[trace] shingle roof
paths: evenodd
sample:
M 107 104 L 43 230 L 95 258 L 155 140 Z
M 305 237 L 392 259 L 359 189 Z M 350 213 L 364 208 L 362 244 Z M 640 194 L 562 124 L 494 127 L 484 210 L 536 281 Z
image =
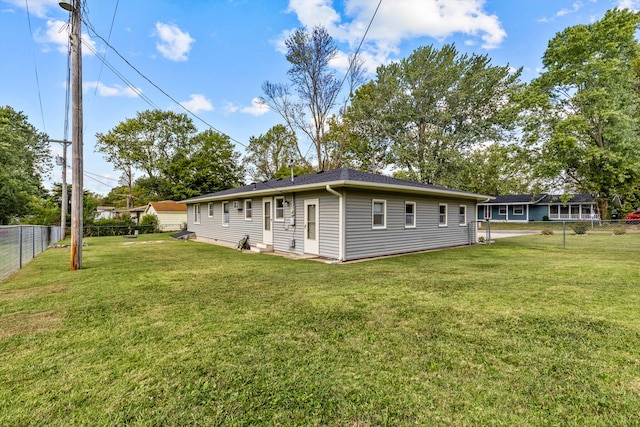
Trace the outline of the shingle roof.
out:
M 270 194 L 280 194 L 286 191 L 295 191 L 308 190 L 314 188 L 320 188 L 328 184 L 337 186 L 358 187 L 389 189 L 389 187 L 408 190 L 412 189 L 427 193 L 455 195 L 478 199 L 488 199 L 488 196 L 442 187 L 394 178 L 388 176 L 359 171 L 347 168 L 312 173 L 294 177 L 293 183 L 290 177 L 259 182 L 183 200 L 182 203 L 225 198 L 244 197 L 251 193 Z
M 180 204 L 174 201 L 162 201 L 158 202 L 149 202 L 156 212 L 186 212 L 187 208 L 185 204 Z
M 564 204 L 562 196 L 558 195 L 551 195 L 545 194 L 539 195 L 523 194 L 521 195 L 509 195 L 497 196 L 492 200 L 487 202 L 483 202 L 483 204 L 501 205 L 512 204 Z M 587 194 L 573 194 L 566 203 L 594 203 L 593 198 Z

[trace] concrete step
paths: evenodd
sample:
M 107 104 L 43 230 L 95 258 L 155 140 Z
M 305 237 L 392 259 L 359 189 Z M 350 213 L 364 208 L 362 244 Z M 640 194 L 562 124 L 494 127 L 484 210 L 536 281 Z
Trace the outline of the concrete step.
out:
M 271 252 L 273 252 L 273 245 L 269 244 L 259 243 L 254 244 L 256 245 L 251 245 L 251 251 L 258 253 Z

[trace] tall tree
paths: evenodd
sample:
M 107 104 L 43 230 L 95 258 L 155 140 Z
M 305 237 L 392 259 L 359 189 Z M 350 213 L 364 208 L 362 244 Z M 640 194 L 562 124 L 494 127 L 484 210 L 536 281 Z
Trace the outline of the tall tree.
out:
M 244 158 L 244 162 L 250 165 L 247 169 L 249 174 L 253 180 L 258 181 L 266 180 L 274 178 L 276 174 L 283 166 L 287 166 L 291 160 L 298 160 L 297 148 L 297 140 L 295 134 L 289 130 L 282 124 L 278 124 L 269 129 L 265 135 L 260 135 L 257 137 L 250 137 L 248 146 L 246 150 L 247 154 Z
M 632 198 L 637 191 L 640 177 L 640 115 L 639 77 L 636 70 L 640 60 L 640 45 L 635 37 L 640 21 L 640 13 L 615 9 L 606 13 L 602 19 L 592 24 L 570 27 L 559 33 L 550 41 L 543 58 L 544 72 L 530 85 L 528 99 L 532 100 L 526 131 L 527 140 L 541 153 L 538 171 L 542 176 L 557 178 L 571 190 L 588 193 L 595 197 L 602 217 L 609 218 L 609 203 L 614 195 Z
M 234 151 L 234 147 L 228 136 L 210 130 L 206 130 L 194 136 L 190 140 L 188 149 L 183 149 L 174 156 L 169 167 L 169 173 L 174 178 L 170 189 L 172 199 L 180 200 L 185 198 L 235 187 L 242 183 L 245 171 L 239 160 L 241 155 Z
M 156 198 L 164 199 L 169 197 L 171 183 L 175 179 L 170 175 L 169 166 L 171 161 L 176 154 L 188 147 L 189 140 L 195 134 L 196 129 L 192 121 L 185 114 L 158 110 L 148 110 L 138 113 L 136 117 L 120 123 L 106 134 L 98 133 L 96 136 L 97 140 L 96 149 L 105 154 L 105 158 L 113 164 L 115 168 L 122 171 L 132 179 L 131 172 L 132 168 L 140 170 L 146 174 L 144 184 Z
M 337 98 L 342 85 L 330 63 L 339 52 L 333 39 L 324 27 L 316 26 L 310 32 L 305 28 L 296 29 L 285 42 L 287 50 L 286 59 L 291 65 L 288 73 L 290 84 L 265 82 L 262 87 L 264 95 L 260 100 L 281 115 L 291 132 L 300 132 L 308 138 L 314 151 L 318 170 L 326 170 L 336 165 L 331 160 L 339 156 L 335 151 L 335 146 L 326 139 L 327 122 L 337 102 Z M 362 71 L 360 64 L 355 57 L 350 57 L 349 80 L 350 84 L 355 85 L 359 82 L 358 76 Z M 307 157 L 307 152 L 298 144 L 296 148 L 300 158 L 310 170 L 312 163 Z
M 8 106 L 0 107 L 0 172 L 0 225 L 7 224 L 14 218 L 24 216 L 30 212 L 32 203 L 39 203 L 45 193 L 42 184 L 42 179 L 51 169 L 51 163 L 47 136 L 28 122 L 28 117 Z
M 493 66 L 488 56 L 460 54 L 453 45 L 446 45 L 438 50 L 432 46 L 420 47 L 408 57 L 398 62 L 379 67 L 372 88 L 358 92 L 352 101 L 352 112 L 361 111 L 365 113 L 354 114 L 355 126 L 376 131 L 370 138 L 381 146 L 390 145 L 394 166 L 404 172 L 405 177 L 419 181 L 464 188 L 466 184 L 462 178 L 462 168 L 469 164 L 467 157 L 481 144 L 509 141 L 513 137 L 517 121 L 518 106 L 511 102 L 512 98 L 522 88 L 519 78 L 521 70 L 514 71 L 508 66 Z

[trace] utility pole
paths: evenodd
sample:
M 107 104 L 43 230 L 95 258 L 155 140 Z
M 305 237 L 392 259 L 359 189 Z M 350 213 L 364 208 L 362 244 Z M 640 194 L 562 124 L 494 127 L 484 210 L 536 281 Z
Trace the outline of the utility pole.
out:
M 71 142 L 64 140 L 58 140 L 50 139 L 47 141 L 51 142 L 58 143 L 62 145 L 63 153 L 61 160 L 62 171 L 61 206 L 61 238 L 64 239 L 66 235 L 66 220 L 68 203 L 67 182 L 66 176 L 67 160 L 67 147 Z
M 72 190 L 71 213 L 71 251 L 70 270 L 78 270 L 82 268 L 83 199 L 83 118 L 82 95 L 82 60 L 81 37 L 81 8 L 82 0 L 61 0 L 58 4 L 64 9 L 71 12 L 71 31 L 70 40 L 72 60 L 72 165 Z

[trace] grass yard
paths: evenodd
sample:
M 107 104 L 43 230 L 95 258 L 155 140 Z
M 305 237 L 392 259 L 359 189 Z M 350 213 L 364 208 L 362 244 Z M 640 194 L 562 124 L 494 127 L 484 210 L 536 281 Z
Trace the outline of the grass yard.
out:
M 567 236 L 569 249 L 562 249 L 561 236 L 530 236 L 500 240 L 492 244 L 340 265 L 251 254 L 200 243 L 170 240 L 166 235 L 143 236 L 133 241 L 119 237 L 87 238 L 82 271 L 69 272 L 69 249 L 49 249 L 0 285 L 0 425 L 318 425 L 341 426 L 423 425 L 640 425 L 640 234 L 612 235 Z M 558 243 L 544 248 L 531 243 L 557 238 Z

